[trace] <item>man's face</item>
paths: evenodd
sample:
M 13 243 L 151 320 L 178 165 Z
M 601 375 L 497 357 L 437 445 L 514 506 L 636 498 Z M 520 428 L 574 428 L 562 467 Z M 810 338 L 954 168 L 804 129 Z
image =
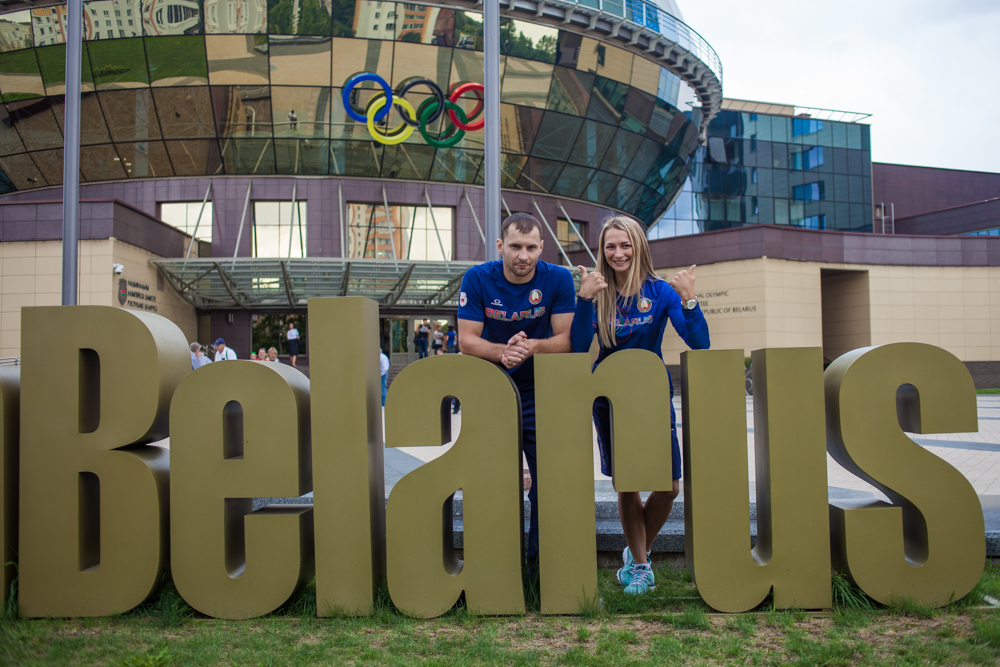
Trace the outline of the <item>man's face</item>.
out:
M 220 343 L 215 346 L 216 351 L 218 352 L 222 352 L 225 348 L 225 344 L 224 343 Z
M 500 253 L 506 270 L 518 277 L 524 277 L 530 275 L 534 270 L 543 247 L 543 242 L 538 228 L 532 228 L 529 233 L 522 233 L 512 225 L 508 230 L 506 237 L 500 243 Z

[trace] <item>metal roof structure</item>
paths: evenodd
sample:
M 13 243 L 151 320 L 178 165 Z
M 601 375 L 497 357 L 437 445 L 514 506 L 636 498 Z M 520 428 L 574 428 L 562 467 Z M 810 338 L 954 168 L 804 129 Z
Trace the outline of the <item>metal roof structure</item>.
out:
M 256 258 L 202 258 L 198 259 L 160 259 L 150 260 L 182 298 L 195 307 L 204 310 L 231 310 L 235 308 L 258 311 L 304 309 L 310 297 L 365 296 L 378 302 L 381 309 L 417 309 L 440 310 L 458 309 L 458 289 L 465 272 L 479 262 L 325 258 L 263 259 Z

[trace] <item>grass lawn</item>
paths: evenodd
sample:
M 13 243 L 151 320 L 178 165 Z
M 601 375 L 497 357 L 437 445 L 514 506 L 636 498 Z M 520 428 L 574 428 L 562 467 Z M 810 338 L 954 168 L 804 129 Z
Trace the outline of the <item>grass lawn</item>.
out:
M 978 389 L 976 394 L 1000 394 L 1000 388 L 985 388 L 983 389 Z
M 385 600 L 370 618 L 315 619 L 314 588 L 308 587 L 281 611 L 252 621 L 217 621 L 199 615 L 184 604 L 170 583 L 140 609 L 115 617 L 99 619 L 22 620 L 9 615 L 0 622 L 0 664 L 23 665 L 79 664 L 143 666 L 174 665 L 320 665 L 349 663 L 354 665 L 479 664 L 516 665 L 779 665 L 996 665 L 1000 660 L 1000 610 L 979 609 L 987 596 L 1000 596 L 1000 569 L 989 565 L 978 587 L 965 599 L 940 611 L 904 601 L 889 609 L 874 605 L 838 580 L 834 585 L 839 607 L 829 614 L 766 611 L 734 615 L 710 614 L 685 572 L 664 567 L 657 569 L 657 591 L 639 599 L 623 596 L 610 571 L 600 571 L 600 588 L 604 608 L 576 617 L 545 617 L 531 611 L 525 617 L 489 618 L 471 616 L 459 605 L 441 619 L 425 621 L 403 617 Z
M 153 82 L 163 79 L 177 77 L 191 77 L 204 80 L 207 84 L 207 66 L 203 36 L 163 36 L 165 37 L 146 38 L 145 42 L 151 78 Z

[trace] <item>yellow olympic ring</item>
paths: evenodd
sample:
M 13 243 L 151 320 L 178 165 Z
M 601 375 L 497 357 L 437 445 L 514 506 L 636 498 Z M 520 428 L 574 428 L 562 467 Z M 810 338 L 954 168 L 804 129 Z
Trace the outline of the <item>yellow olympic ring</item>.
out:
M 373 139 L 378 142 L 385 145 L 395 145 L 401 143 L 411 136 L 415 128 L 403 122 L 399 125 L 383 133 L 378 131 L 375 127 L 375 116 L 387 102 L 384 96 L 373 100 L 367 110 L 367 127 Z M 402 107 L 408 111 L 411 118 L 416 118 L 416 112 L 409 102 L 401 98 L 395 98 L 393 104 Z M 398 134 L 394 134 L 402 129 Z

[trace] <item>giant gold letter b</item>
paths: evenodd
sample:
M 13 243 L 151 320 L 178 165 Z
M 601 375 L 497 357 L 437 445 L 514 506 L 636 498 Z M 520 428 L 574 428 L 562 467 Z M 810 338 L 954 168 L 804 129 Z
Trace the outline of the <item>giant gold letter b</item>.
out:
M 147 597 L 167 565 L 167 521 L 168 449 L 146 444 L 166 437 L 169 401 L 175 387 L 191 369 L 189 352 L 182 332 L 171 321 L 156 315 L 102 306 L 30 307 L 22 310 L 22 379 L 20 545 L 20 606 L 26 616 L 99 616 L 127 611 Z

